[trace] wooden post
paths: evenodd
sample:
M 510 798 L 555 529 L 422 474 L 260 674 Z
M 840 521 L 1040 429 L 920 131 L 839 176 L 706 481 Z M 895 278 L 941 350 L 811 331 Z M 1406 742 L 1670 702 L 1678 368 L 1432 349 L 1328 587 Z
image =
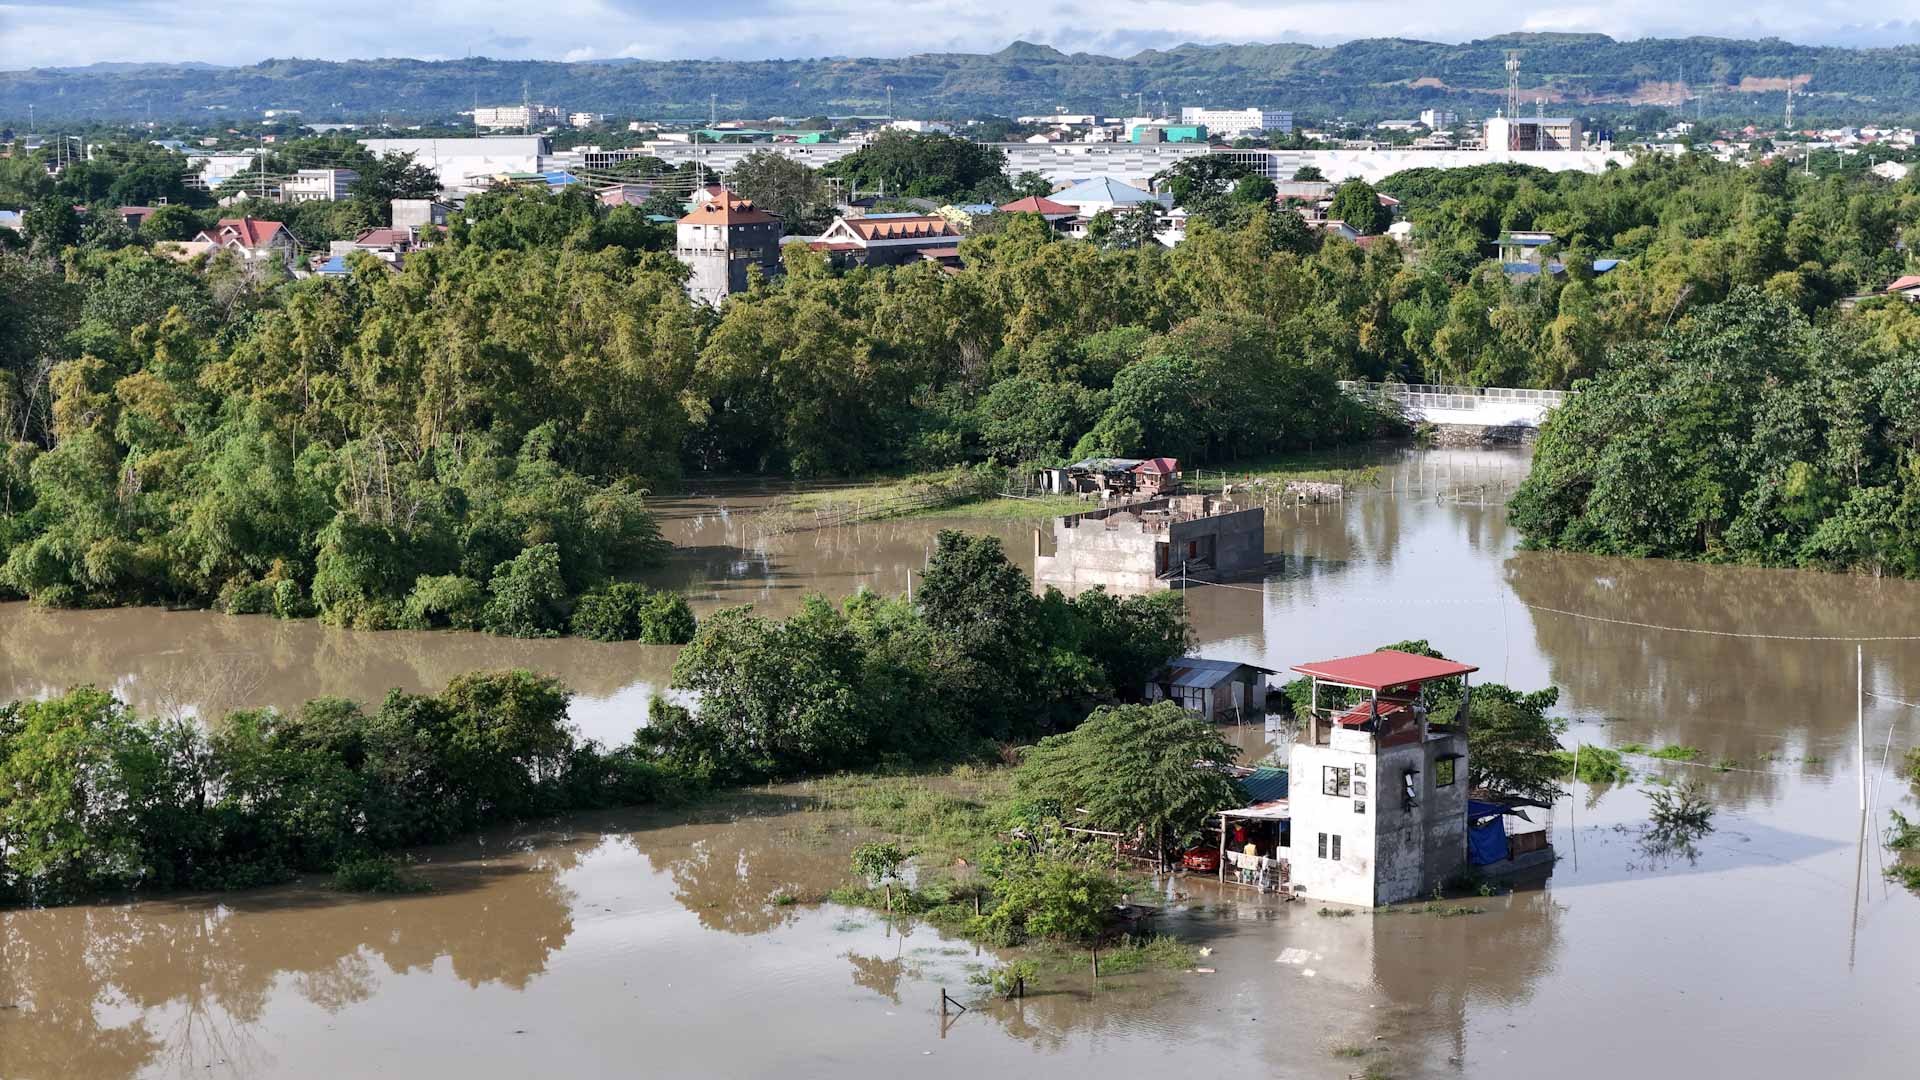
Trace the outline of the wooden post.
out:
M 940 990 L 940 1014 L 943 1019 L 947 1017 L 948 1013 L 948 997 L 943 986 Z
M 1091 948 L 1092 966 L 1092 974 L 1095 979 L 1099 977 L 1098 958 L 1098 949 L 1096 944 Z

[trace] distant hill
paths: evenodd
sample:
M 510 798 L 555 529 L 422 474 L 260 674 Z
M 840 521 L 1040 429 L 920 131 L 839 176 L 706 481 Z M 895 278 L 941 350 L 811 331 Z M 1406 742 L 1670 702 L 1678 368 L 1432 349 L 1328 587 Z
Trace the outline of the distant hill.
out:
M 1920 117 L 1920 45 L 1868 50 L 1803 46 L 1777 40 L 1651 39 L 1627 42 L 1586 34 L 1511 34 L 1456 45 L 1382 37 L 1325 48 L 1299 44 L 1187 45 L 1117 59 L 1018 42 L 995 54 L 924 54 L 898 58 L 740 61 L 644 61 L 567 63 L 476 58 L 433 62 L 402 59 L 328 61 L 281 59 L 250 66 L 116 64 L 0 73 L 0 118 L 23 118 L 30 103 L 43 118 L 99 119 L 204 116 L 210 107 L 246 117 L 268 108 L 295 108 L 311 119 L 438 119 L 480 103 L 518 102 L 524 81 L 534 99 L 573 109 L 646 116 L 705 116 L 709 94 L 717 94 L 722 115 L 747 116 L 873 113 L 882 110 L 891 84 L 897 112 L 909 116 L 1019 114 L 1054 110 L 1120 112 L 1144 92 L 1149 104 L 1288 107 L 1307 115 L 1374 119 L 1441 105 L 1473 117 L 1489 114 L 1504 101 L 1504 49 L 1522 49 L 1522 82 L 1527 103 L 1544 96 L 1549 112 L 1593 112 L 1678 101 L 1682 74 L 1710 113 L 1774 118 L 1789 79 L 1796 85 L 1796 113 L 1808 120 Z

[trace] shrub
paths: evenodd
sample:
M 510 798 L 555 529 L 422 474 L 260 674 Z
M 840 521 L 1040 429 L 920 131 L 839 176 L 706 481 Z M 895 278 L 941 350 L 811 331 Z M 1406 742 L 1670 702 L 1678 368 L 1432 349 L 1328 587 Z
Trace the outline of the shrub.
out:
M 227 613 L 237 615 L 265 614 L 270 611 L 272 603 L 272 584 L 267 582 L 231 578 L 222 589 L 217 605 Z
M 420 576 L 404 604 L 406 625 L 422 629 L 440 628 L 475 629 L 480 625 L 486 605 L 485 591 L 478 581 L 458 574 L 436 576 Z
M 553 542 L 530 547 L 495 568 L 489 588 L 490 595 L 482 617 L 482 628 L 491 633 L 520 637 L 555 637 L 563 624 L 562 607 L 568 592 L 561 573 L 559 546 Z
M 598 641 L 638 641 L 648 644 L 684 645 L 691 641 L 697 627 L 690 605 L 679 593 L 650 590 L 636 583 L 617 582 L 583 595 L 577 604 L 570 626 L 572 634 Z
M 431 891 L 431 884 L 403 872 L 398 860 L 382 856 L 363 856 L 344 860 L 336 867 L 333 877 L 333 886 L 343 891 L 382 894 L 412 894 Z
M 1050 858 L 1021 860 L 993 884 L 994 907 L 974 921 L 972 928 L 978 935 L 1007 946 L 1038 938 L 1083 941 L 1096 937 L 1106 927 L 1125 890 L 1110 872 Z
M 281 579 L 273 584 L 271 596 L 272 613 L 275 617 L 283 619 L 309 618 L 314 612 L 298 582 L 290 579 Z

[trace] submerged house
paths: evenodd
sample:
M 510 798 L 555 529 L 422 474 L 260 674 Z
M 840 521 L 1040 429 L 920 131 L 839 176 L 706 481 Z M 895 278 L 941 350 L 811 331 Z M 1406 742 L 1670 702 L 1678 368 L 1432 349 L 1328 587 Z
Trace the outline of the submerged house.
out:
M 1371 907 L 1426 896 L 1473 864 L 1485 872 L 1553 859 L 1542 831 L 1537 840 L 1511 841 L 1503 826 L 1520 805 L 1468 797 L 1468 746 L 1465 719 L 1442 724 L 1428 717 L 1436 686 L 1457 681 L 1462 719 L 1470 702 L 1472 665 L 1392 650 L 1294 666 L 1292 670 L 1311 679 L 1311 697 L 1288 759 L 1287 784 L 1218 814 L 1217 865 L 1222 880 L 1286 891 L 1320 900 Z
M 1058 585 L 1071 591 L 1098 585 L 1117 592 L 1138 592 L 1170 587 L 1185 579 L 1212 581 L 1255 573 L 1265 568 L 1264 508 L 1239 509 L 1213 496 L 1191 495 L 1154 498 L 1121 504 L 1054 519 L 1051 535 L 1035 529 L 1035 582 Z
M 1267 689 L 1265 676 L 1274 674 L 1273 670 L 1242 662 L 1196 657 L 1183 657 L 1172 660 L 1146 684 L 1144 700 L 1149 703 L 1165 700 L 1174 701 L 1212 723 L 1264 723 Z

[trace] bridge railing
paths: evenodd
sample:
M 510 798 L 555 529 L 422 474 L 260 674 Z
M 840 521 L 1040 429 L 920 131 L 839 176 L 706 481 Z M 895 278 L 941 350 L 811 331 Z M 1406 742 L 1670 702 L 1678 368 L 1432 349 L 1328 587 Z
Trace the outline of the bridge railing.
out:
M 1349 393 L 1388 397 L 1415 408 L 1473 409 L 1485 405 L 1536 404 L 1549 409 L 1559 405 L 1573 395 L 1568 391 L 1433 384 L 1379 383 L 1354 380 L 1340 381 L 1341 388 Z

